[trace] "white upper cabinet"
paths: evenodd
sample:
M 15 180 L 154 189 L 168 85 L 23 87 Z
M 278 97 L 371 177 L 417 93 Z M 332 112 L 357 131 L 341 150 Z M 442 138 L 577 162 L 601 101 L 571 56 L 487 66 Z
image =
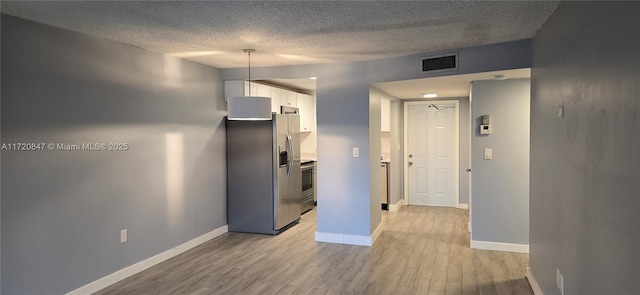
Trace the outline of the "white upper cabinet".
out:
M 300 116 L 300 132 L 310 132 L 315 131 L 315 105 L 312 96 L 305 94 L 300 93 L 296 93 L 297 107 L 299 108 Z
M 280 113 L 280 89 L 271 87 L 265 85 L 265 87 L 269 87 L 271 91 L 271 95 L 270 97 L 272 98 L 271 102 L 271 106 L 272 112 L 274 112 L 278 114 Z
M 257 88 L 258 84 L 254 83 L 249 83 L 248 81 L 244 81 L 244 95 L 247 96 L 260 96 L 258 95 L 257 94 Z
M 271 111 L 273 112 L 280 113 L 279 94 L 278 89 L 274 88 L 270 86 L 257 83 L 249 83 L 249 81 L 243 81 L 244 85 L 244 90 L 243 95 L 252 96 L 271 97 Z M 225 81 L 225 91 L 227 91 L 227 85 L 233 85 L 238 81 Z
M 280 113 L 280 106 L 296 107 L 299 109 L 300 119 L 300 132 L 316 132 L 316 106 L 311 95 L 296 92 L 258 83 L 239 80 L 232 80 L 230 81 L 225 81 L 225 97 L 249 96 L 258 96 L 271 97 L 271 112 Z
M 256 84 L 256 95 L 258 96 L 271 97 L 271 108 L 272 112 L 279 113 L 280 113 L 280 107 L 279 100 L 280 94 L 279 89 L 271 87 L 271 86 L 261 84 L 254 83 L 252 83 L 252 87 L 255 84 Z
M 390 105 L 391 101 L 390 100 L 383 97 L 381 97 L 381 131 L 384 132 L 390 132 L 391 128 L 390 127 Z
M 296 94 L 295 92 L 283 89 L 279 89 L 280 93 L 280 105 L 284 106 L 293 107 L 297 107 Z

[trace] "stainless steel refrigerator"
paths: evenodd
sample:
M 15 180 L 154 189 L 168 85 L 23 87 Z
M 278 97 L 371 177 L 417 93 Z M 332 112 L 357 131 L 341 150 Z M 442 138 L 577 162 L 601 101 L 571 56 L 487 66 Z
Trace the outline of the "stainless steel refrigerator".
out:
M 227 120 L 227 159 L 228 183 L 227 202 L 228 224 L 229 231 L 236 232 L 271 234 L 277 234 L 297 222 L 301 215 L 301 196 L 302 182 L 300 166 L 300 140 L 299 133 L 300 119 L 298 114 L 274 114 L 271 120 L 254 121 L 242 120 Z

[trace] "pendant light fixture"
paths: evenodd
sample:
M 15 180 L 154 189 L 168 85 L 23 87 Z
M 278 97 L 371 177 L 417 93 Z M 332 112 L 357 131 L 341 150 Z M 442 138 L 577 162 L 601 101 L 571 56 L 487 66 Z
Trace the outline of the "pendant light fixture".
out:
M 228 103 L 228 120 L 246 120 L 250 121 L 263 120 L 271 120 L 272 116 L 271 109 L 271 97 L 251 96 L 251 53 L 255 52 L 255 49 L 245 49 L 242 51 L 248 54 L 248 84 L 249 88 L 247 96 L 233 97 L 229 98 Z

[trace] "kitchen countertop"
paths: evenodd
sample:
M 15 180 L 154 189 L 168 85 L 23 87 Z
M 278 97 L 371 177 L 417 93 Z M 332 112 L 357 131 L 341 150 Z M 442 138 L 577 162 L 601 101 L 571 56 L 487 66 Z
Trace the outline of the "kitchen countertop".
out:
M 301 164 L 309 163 L 314 162 L 316 161 L 312 159 L 311 159 L 301 159 Z

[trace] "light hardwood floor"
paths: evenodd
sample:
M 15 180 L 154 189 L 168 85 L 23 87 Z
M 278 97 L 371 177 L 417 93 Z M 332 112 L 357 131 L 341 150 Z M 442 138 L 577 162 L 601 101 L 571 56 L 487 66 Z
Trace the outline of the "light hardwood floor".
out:
M 115 294 L 427 294 L 431 295 L 446 294 L 497 294 L 533 294 L 524 276 L 528 258 L 526 254 L 469 249 L 468 210 L 436 207 L 406 206 L 395 213 L 383 212 L 383 231 L 372 247 L 356 246 L 315 242 L 316 218 L 316 209 L 303 215 L 300 223 L 277 236 L 235 233 L 227 233 L 178 256 L 100 291 L 100 295 Z

